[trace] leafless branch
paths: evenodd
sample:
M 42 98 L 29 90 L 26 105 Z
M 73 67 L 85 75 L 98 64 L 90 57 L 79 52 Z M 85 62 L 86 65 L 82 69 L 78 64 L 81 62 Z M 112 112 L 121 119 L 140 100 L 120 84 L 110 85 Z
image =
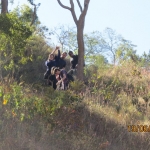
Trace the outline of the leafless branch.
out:
M 71 8 L 62 4 L 60 0 L 57 0 L 60 6 L 64 8 L 65 9 L 67 9 L 71 11 Z
M 32 21 L 30 25 L 31 27 L 33 25 L 36 19 L 36 14 L 37 8 L 35 4 L 32 5 L 34 5 L 34 9 L 33 14 Z
M 75 24 L 77 24 L 77 18 L 75 13 L 73 0 L 70 0 L 71 8 L 62 4 L 60 0 L 57 0 L 59 4 L 62 8 L 70 10 L 72 14 Z
M 84 20 L 86 19 L 84 19 L 86 15 L 88 8 L 88 7 L 90 0 L 84 0 L 84 8 L 79 18 L 79 22 L 81 19 L 83 23 L 82 23 L 84 26 Z
M 91 0 L 84 0 L 84 6 L 85 8 L 87 4 L 88 5 L 90 1 Z
M 73 0 L 70 0 L 71 8 L 71 12 L 75 23 L 77 26 L 77 21 L 78 23 L 77 19 L 74 8 L 74 5 Z
M 79 0 L 77 0 L 77 2 L 81 12 L 83 11 L 82 7 Z

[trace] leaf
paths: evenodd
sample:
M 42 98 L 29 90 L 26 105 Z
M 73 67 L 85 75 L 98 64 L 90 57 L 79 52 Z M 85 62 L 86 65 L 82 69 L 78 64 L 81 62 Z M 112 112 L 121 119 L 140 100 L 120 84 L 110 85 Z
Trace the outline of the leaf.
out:
M 2 97 L 3 93 L 2 95 L 2 91 L 0 94 L 0 97 Z
M 21 114 L 21 118 L 20 118 L 22 122 L 24 120 L 24 116 L 25 116 L 22 112 Z
M 8 100 L 4 99 L 3 101 L 3 105 L 6 105 L 8 102 Z

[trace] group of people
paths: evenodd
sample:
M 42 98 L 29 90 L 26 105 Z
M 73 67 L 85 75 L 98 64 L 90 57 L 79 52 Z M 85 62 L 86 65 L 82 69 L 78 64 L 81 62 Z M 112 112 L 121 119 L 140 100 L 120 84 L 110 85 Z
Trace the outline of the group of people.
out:
M 68 87 L 69 80 L 68 75 L 69 75 L 66 70 L 65 67 L 66 67 L 66 63 L 65 59 L 67 55 L 67 52 L 63 52 L 61 55 L 59 47 L 57 46 L 49 55 L 48 59 L 46 60 L 45 64 L 47 68 L 47 69 L 44 75 L 44 80 L 45 78 L 48 82 L 48 85 L 52 85 L 54 89 L 59 89 L 66 90 Z M 68 53 L 71 59 L 71 65 L 69 73 L 73 70 L 77 68 L 78 60 L 78 55 L 74 55 L 72 51 L 68 51 L 70 52 Z M 53 54 L 57 51 L 58 51 L 57 55 Z

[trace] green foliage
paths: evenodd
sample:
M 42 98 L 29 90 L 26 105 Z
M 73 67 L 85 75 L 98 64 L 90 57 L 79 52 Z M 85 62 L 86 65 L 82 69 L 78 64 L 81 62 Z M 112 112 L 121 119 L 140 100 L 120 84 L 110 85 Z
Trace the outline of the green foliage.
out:
M 14 46 L 14 48 L 16 48 L 20 47 L 16 45 L 17 43 L 15 42 L 18 42 L 19 45 L 21 44 L 21 47 L 23 45 L 25 41 L 23 40 L 26 40 L 32 33 L 30 27 L 19 20 L 19 18 L 15 15 L 11 13 L 9 14 L 1 14 L 0 19 L 0 31 L 6 35 L 11 41 Z
M 5 109 L 5 116 L 9 118 L 12 117 L 16 117 L 22 121 L 28 119 L 32 119 L 36 116 L 40 116 L 47 121 L 52 119 L 54 114 L 65 106 L 66 107 L 73 107 L 73 104 L 81 101 L 81 98 L 75 94 L 70 91 L 66 91 L 58 92 L 60 91 L 55 91 L 49 87 L 45 88 L 38 86 L 31 87 L 27 85 L 23 85 L 23 86 L 16 84 L 18 83 L 14 83 L 9 86 L 2 85 L 0 88 L 0 101 L 1 99 L 0 107 Z M 43 91 L 44 92 L 39 92 L 39 91 Z
M 108 60 L 102 55 L 98 55 L 100 54 L 96 55 L 89 55 L 85 57 L 86 62 L 90 64 L 91 65 L 93 65 L 99 68 L 100 67 L 105 67 L 105 66 L 108 62 Z
M 46 69 L 43 64 L 44 64 L 44 62 L 47 58 L 50 51 L 51 51 L 43 36 L 41 36 L 44 32 L 43 28 L 38 25 L 39 24 L 38 20 L 36 20 L 36 24 L 33 25 L 35 26 L 30 26 L 33 11 L 32 10 L 29 6 L 24 5 L 20 8 L 18 7 L 10 13 L 5 15 L 1 15 L 0 18 L 0 64 L 2 67 L 1 72 L 0 72 L 2 77 L 4 77 L 8 75 L 17 79 L 18 81 L 22 76 L 21 80 L 25 80 L 29 82 L 34 82 L 40 79 L 41 80 Z
M 23 22 L 25 22 L 27 24 L 28 23 L 30 25 L 33 19 L 33 13 L 34 13 L 32 9 L 32 8 L 27 5 L 23 5 L 20 7 L 16 7 L 11 13 L 15 14 L 19 19 L 20 20 Z M 35 21 L 34 26 L 38 26 L 36 25 L 40 24 L 40 22 L 38 18 L 37 14 L 35 14 L 36 16 L 35 17 Z
M 147 68 L 149 67 L 150 63 L 150 50 L 147 55 L 145 52 L 144 52 L 142 56 L 140 57 L 140 61 L 139 62 L 140 66 Z
M 20 65 L 19 73 L 24 76 L 22 76 L 21 80 L 25 81 L 29 83 L 41 82 L 43 80 L 43 76 L 46 70 L 46 67 L 44 63 L 47 59 L 49 54 L 52 50 L 47 44 L 45 40 L 40 36 L 34 35 L 36 36 L 33 36 L 29 39 L 27 44 L 25 48 L 24 55 L 27 58 L 29 58 L 29 61 L 23 65 Z M 25 59 L 21 59 L 22 62 Z
M 87 34 L 84 35 L 85 47 L 85 54 L 87 57 L 92 55 L 94 54 L 98 54 L 102 52 L 102 48 L 105 41 L 104 40 L 102 37 L 100 32 L 98 31 L 94 31 L 94 32 Z
M 119 64 L 123 62 L 124 61 L 133 60 L 134 61 L 138 61 L 138 57 L 136 53 L 136 49 L 135 51 L 134 48 L 133 44 L 129 41 L 125 40 L 126 41 L 122 40 L 125 41 L 119 45 L 116 50 L 116 58 Z
M 74 91 L 76 93 L 82 92 L 85 88 L 85 87 L 84 83 L 79 80 L 77 80 L 75 81 L 70 83 L 70 89 Z
M 31 36 L 32 32 L 29 26 L 26 24 L 20 21 L 18 17 L 15 15 L 11 13 L 7 14 L 1 14 L 0 17 L 0 34 L 1 32 L 0 39 L 0 53 L 2 62 L 1 63 L 6 70 L 9 69 L 14 69 L 18 67 L 17 62 L 24 57 L 24 49 L 26 45 L 28 38 Z M 3 61 L 4 60 L 6 61 Z

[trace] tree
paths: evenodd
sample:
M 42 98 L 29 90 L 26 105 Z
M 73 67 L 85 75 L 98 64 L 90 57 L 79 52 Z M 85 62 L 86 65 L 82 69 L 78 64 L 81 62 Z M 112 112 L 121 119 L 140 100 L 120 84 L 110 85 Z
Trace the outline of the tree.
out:
M 38 18 L 36 12 L 37 14 L 37 10 L 38 8 L 41 4 L 42 3 L 35 4 L 33 1 L 35 0 L 28 0 L 29 3 L 33 6 L 34 6 L 34 9 L 32 15 L 32 20 L 30 24 L 31 27 L 35 22 L 37 18 Z
M 104 44 L 103 48 L 106 53 L 110 56 L 113 64 L 115 65 L 116 63 L 116 58 L 117 60 L 116 56 L 116 52 L 118 47 L 122 42 L 122 38 L 119 34 L 118 36 L 117 34 L 114 30 L 110 28 L 106 28 L 104 31 L 102 36 L 104 40 Z
M 1 0 L 1 13 L 3 14 L 8 13 L 8 0 Z
M 66 25 L 61 25 L 59 26 L 58 26 L 53 29 L 51 29 L 50 33 L 49 31 L 50 37 L 53 38 L 51 39 L 56 38 L 57 41 L 59 41 L 57 42 L 61 44 L 62 50 L 63 52 L 64 50 L 67 51 L 71 50 L 73 51 L 77 49 L 77 43 L 76 36 L 77 38 L 76 31 L 75 32 L 74 27 L 64 26 Z M 53 44 L 55 43 L 50 43 Z
M 32 34 L 32 33 L 31 29 L 27 23 L 26 24 L 21 21 L 20 20 L 15 14 L 11 13 L 3 15 L 0 16 L 0 58 L 0 65 L 3 65 L 3 69 L 4 68 L 7 70 L 11 70 L 11 74 L 13 77 L 16 72 L 16 68 L 18 67 L 18 63 L 24 59 L 24 48 L 26 45 L 28 39 Z
M 106 43 L 103 37 L 102 38 L 102 34 L 98 31 L 94 31 L 94 32 L 87 34 L 84 35 L 85 43 L 85 52 L 86 56 L 92 55 L 94 54 L 98 54 L 102 53 L 106 46 L 105 43 L 106 45 Z
M 68 51 L 70 50 L 74 52 L 75 53 L 77 53 L 78 49 L 77 38 L 77 32 L 76 32 L 74 27 L 71 27 L 63 25 L 60 25 L 51 30 L 49 34 L 52 39 L 56 39 L 61 45 L 62 47 L 62 51 Z M 84 34 L 84 38 L 85 58 L 84 56 L 86 63 L 90 64 L 88 63 L 92 62 L 93 55 L 98 55 L 104 51 L 102 50 L 105 50 L 106 45 L 105 45 L 106 43 L 102 36 L 102 35 L 99 31 L 95 31 L 90 33 Z
M 79 0 L 77 0 L 77 3 L 80 9 L 81 13 L 79 17 L 79 18 L 78 20 L 75 12 L 74 5 L 74 4 L 73 0 L 70 0 L 70 3 L 71 7 L 70 7 L 63 5 L 61 1 L 59 0 L 57 0 L 59 4 L 62 8 L 67 9 L 71 12 L 72 16 L 77 28 L 77 33 L 78 49 L 78 68 L 77 77 L 79 80 L 83 80 L 84 71 L 83 66 L 84 68 L 84 43 L 83 34 L 85 22 L 85 17 L 87 13 L 88 8 L 90 0 L 84 0 L 84 7 L 83 9 Z
M 116 54 L 115 52 L 116 58 L 116 62 L 120 64 L 121 63 L 124 61 L 133 60 L 135 62 L 137 59 L 136 50 L 134 50 L 132 46 L 128 43 L 121 43 L 116 50 Z
M 99 68 L 103 67 L 105 64 L 108 64 L 108 61 L 106 57 L 100 54 L 96 54 L 98 55 L 90 55 L 87 61 L 88 64 L 89 62 L 89 65 L 94 65 L 98 67 Z
M 131 60 L 135 62 L 138 60 L 138 57 L 136 53 L 136 50 L 134 50 L 135 45 L 132 44 L 131 41 L 130 41 L 123 39 L 122 38 L 122 43 L 117 47 L 115 52 L 116 62 L 119 63 L 123 63 L 121 62 Z
M 139 59 L 139 64 L 140 66 L 146 68 L 144 69 L 149 69 L 150 63 L 150 49 L 148 53 L 144 52 L 140 58 Z

